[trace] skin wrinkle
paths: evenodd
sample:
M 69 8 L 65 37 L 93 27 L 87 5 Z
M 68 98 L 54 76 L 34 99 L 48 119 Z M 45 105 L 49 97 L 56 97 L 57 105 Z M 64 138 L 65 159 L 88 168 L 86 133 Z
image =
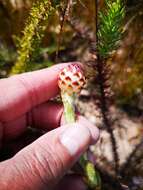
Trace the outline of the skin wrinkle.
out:
M 47 180 L 43 178 L 43 172 L 48 175 L 47 173 L 49 173 L 46 171 L 49 171 L 49 166 L 47 166 L 47 163 L 46 165 L 47 167 L 43 167 L 43 162 L 41 162 L 37 155 L 34 153 L 33 152 L 34 158 L 38 159 L 35 161 L 38 161 L 38 167 L 37 172 L 36 172 L 38 177 L 42 183 L 41 187 L 42 185 L 42 190 L 45 186 L 45 190 L 47 188 L 49 180 L 48 182 Z M 40 170 L 39 167 L 39 166 L 41 166 Z M 45 165 L 45 160 L 44 163 Z
M 25 181 L 25 177 L 22 175 L 21 171 L 17 166 L 17 161 L 13 160 L 15 159 L 11 159 L 1 163 L 1 170 L 2 174 L 0 180 L 0 190 L 6 190 L 12 189 L 16 190 L 19 185 L 19 190 L 26 190 L 23 187 L 23 185 L 24 183 L 20 183 L 20 180 L 22 181 L 23 182 Z M 21 179 L 19 180 L 16 179 Z M 14 174 L 16 175 L 13 175 Z M 6 176 L 8 177 L 5 177 Z M 2 186 L 2 189 L 1 188 Z
M 16 159 L 14 163 L 13 161 L 13 165 L 17 174 L 17 175 L 12 176 L 14 177 L 16 182 L 19 180 L 15 179 L 20 177 L 20 180 L 24 182 L 23 183 L 19 185 L 21 185 L 20 189 L 21 188 L 25 188 L 24 187 L 24 185 L 27 180 L 25 178 L 25 174 L 21 172 L 21 170 L 18 166 L 16 162 Z M 17 185 L 15 182 L 14 184 L 17 186 Z M 30 179 L 29 177 L 28 180 Z M 22 187 L 22 186 L 23 186 L 23 187 Z
M 38 189 L 42 189 L 39 187 L 43 187 L 44 184 L 44 186 L 46 185 L 43 180 L 41 176 L 39 175 L 39 171 L 41 168 L 40 169 L 36 167 L 38 165 L 39 168 L 40 164 L 40 163 L 37 159 L 36 155 L 33 153 L 33 157 L 31 156 L 30 158 L 29 156 L 30 162 L 26 161 L 26 163 L 28 170 L 27 168 L 28 173 L 28 177 L 31 182 L 29 187 L 30 187 L 32 186 L 30 185 L 35 183 L 35 188 L 33 189 L 37 188 Z M 32 159 L 32 163 L 31 161 Z
M 8 162 L 10 161 L 8 160 L 9 161 L 1 162 L 1 167 L 0 167 L 2 175 L 0 177 L 0 190 L 2 190 L 1 187 L 5 190 L 8 190 L 8 184 L 11 184 L 10 183 L 9 178 L 9 175 L 6 179 L 5 177 L 6 173 L 7 173 L 11 174 L 11 170 L 10 172 L 9 167 L 6 166 L 8 166 L 7 163 Z M 12 166 L 11 169 L 13 166 L 12 164 Z M 9 182 L 9 183 L 8 183 L 8 180 Z
M 4 81 L 0 81 L 0 85 L 3 90 L 3 85 L 8 86 L 6 90 L 5 88 L 0 95 L 0 118 L 1 122 L 9 121 L 13 120 L 23 114 L 24 114 L 25 111 L 21 111 L 23 110 L 31 103 L 28 100 L 27 96 L 27 92 L 26 91 L 20 83 L 16 80 L 14 78 L 10 80 L 10 78 L 7 79 L 6 78 L 4 84 L 1 83 Z M 19 106 L 19 103 L 21 100 L 22 99 L 18 97 L 23 97 L 22 98 L 23 105 L 21 106 Z M 17 88 L 14 87 L 13 84 L 14 83 Z M 18 95 L 19 93 L 19 96 Z
M 49 152 L 46 150 L 48 156 L 46 159 L 45 155 L 40 152 L 39 154 L 38 151 L 35 151 L 34 156 L 35 154 L 35 160 L 38 161 L 38 165 L 37 163 L 38 167 L 37 170 L 38 178 L 39 176 L 41 180 L 44 185 L 48 186 L 49 184 L 53 184 L 53 183 L 56 178 L 56 177 L 53 171 L 52 167 L 54 166 L 52 157 L 50 153 L 51 152 Z M 41 145 L 40 148 L 44 149 Z M 50 176 L 50 178 L 46 178 L 48 177 Z M 44 152 L 45 154 L 45 149 Z
M 52 129 L 54 127 L 55 128 L 60 126 L 61 116 L 62 118 L 63 112 L 63 106 L 57 102 L 51 101 L 46 102 L 48 103 L 40 104 L 40 105 L 33 108 L 33 109 L 26 113 L 26 122 L 27 126 L 31 126 L 35 128 L 44 130 L 48 131 Z M 51 109 L 56 111 L 54 113 L 54 119 L 53 116 L 53 111 L 51 117 Z M 46 113 L 47 111 L 47 115 L 43 118 L 43 113 Z M 42 127 L 41 123 L 38 122 L 41 121 L 43 122 L 43 127 Z M 50 117 L 51 118 L 51 122 L 47 119 Z M 40 113 L 39 111 L 39 107 L 41 111 Z M 44 125 L 46 125 L 46 128 L 44 128 Z M 45 120 L 46 123 L 44 123 Z M 45 109 L 46 107 L 46 111 Z M 52 126 L 53 124 L 53 127 Z
M 38 102 L 38 97 L 37 92 L 34 86 L 35 85 L 30 85 L 27 80 L 24 79 L 26 78 L 22 78 L 22 75 L 21 77 L 17 77 L 18 81 L 22 84 L 25 89 L 26 89 L 28 96 L 26 96 L 30 99 L 29 103 L 30 101 L 29 109 L 30 109 L 36 105 L 36 102 Z
M 47 72 L 46 69 L 42 69 L 43 75 L 40 76 L 41 83 L 40 81 L 40 83 L 37 81 L 37 76 L 35 78 L 35 74 L 31 76 L 30 73 L 24 74 L 23 73 L 20 77 L 24 76 L 23 77 L 23 79 L 28 81 L 27 83 L 31 82 L 31 84 L 33 83 L 32 87 L 34 87 L 37 95 L 35 96 L 37 96 L 37 100 L 36 104 L 38 105 L 38 104 L 43 102 L 43 99 L 45 99 L 45 101 L 48 94 L 48 89 L 50 89 L 50 93 L 53 92 L 53 96 L 51 97 L 55 96 L 55 91 L 57 94 L 58 90 L 58 87 L 56 83 L 57 79 L 57 76 L 53 77 L 54 78 L 49 78 L 47 79 L 45 75 L 46 72 L 48 77 L 48 74 L 51 74 L 52 76 L 52 73 L 55 74 L 53 73 L 59 70 L 59 68 L 53 67 L 51 71 Z M 41 89 L 41 93 L 39 96 L 39 89 Z M 52 83 L 54 85 L 49 85 Z M 38 72 L 37 70 L 35 73 Z M 45 78 L 42 77 L 45 76 Z M 32 80 L 36 79 L 35 80 L 35 81 Z M 37 83 L 36 85 L 36 80 L 37 82 Z M 53 89 L 54 86 L 54 91 Z M 50 81 L 51 79 L 51 83 Z M 31 79 L 32 78 L 34 79 Z
M 35 151 L 32 151 L 32 157 L 30 153 L 30 156 L 28 160 L 30 160 L 30 162 L 27 162 L 27 156 L 25 159 L 24 156 L 26 154 L 19 155 L 22 156 L 23 163 L 27 163 L 26 164 L 24 168 L 24 174 L 28 179 L 28 182 L 31 181 L 31 183 L 27 183 L 27 181 L 25 185 L 33 184 L 32 176 L 33 178 L 34 176 L 35 188 L 33 189 L 37 190 L 42 189 L 46 189 L 49 187 L 49 183 L 50 184 L 54 185 L 53 184 L 57 176 L 56 176 L 51 168 L 52 166 L 53 168 L 53 164 L 50 167 L 51 163 L 55 163 L 53 162 L 53 158 L 52 155 L 49 151 L 49 149 L 46 149 L 40 144 L 39 143 L 36 147 Z M 38 152 L 38 150 L 43 150 L 43 155 L 42 152 Z M 45 156 L 46 155 L 48 155 L 48 161 Z M 33 173 L 29 173 L 29 169 L 31 172 Z M 45 180 L 43 177 L 41 176 L 45 176 Z M 50 176 L 50 178 L 47 178 L 47 176 Z M 23 169 L 21 168 L 22 169 L 18 168 L 22 171 Z M 47 152 L 45 155 L 45 150 Z M 30 185 L 29 187 L 28 189 L 30 189 Z M 25 173 L 26 171 L 27 173 L 27 174 Z M 26 160 L 25 162 L 23 161 Z M 39 149 L 38 147 L 39 145 Z M 50 159 L 49 157 L 50 155 Z M 26 188 L 27 189 L 27 185 Z M 36 167 L 37 166 L 39 167 Z M 50 186 L 51 188 L 51 185 Z
M 34 109 L 36 108 L 34 108 L 26 114 L 26 116 L 27 114 L 29 118 L 27 122 L 27 126 L 35 127 L 36 125 L 34 114 Z
M 33 159 L 31 155 L 32 154 L 29 154 L 29 158 L 30 162 L 27 161 L 27 156 L 29 152 L 27 152 L 27 155 L 22 153 L 23 154 L 19 153 L 20 159 L 22 162 L 22 164 L 17 162 L 16 157 L 14 157 L 16 168 L 15 166 L 16 170 L 17 175 L 18 173 L 18 177 L 17 181 L 21 183 L 20 184 L 24 185 L 22 186 L 24 187 L 19 189 L 22 190 L 31 190 L 31 185 L 34 184 L 35 184 L 35 188 L 34 189 L 36 190 L 40 190 L 42 186 L 41 181 L 41 180 L 37 174 L 38 171 L 36 167 L 34 166 L 36 166 L 36 162 L 33 161 L 37 161 L 36 160 L 33 155 Z M 22 178 L 21 180 L 21 176 L 23 176 Z M 32 190 L 33 190 L 33 187 L 32 185 Z M 32 163 L 31 161 L 32 159 Z
M 32 177 L 34 177 L 35 188 L 33 189 L 37 190 L 41 189 L 44 190 L 51 188 L 54 184 L 54 182 L 57 176 L 54 173 L 52 169 L 53 165 L 51 166 L 51 163 L 53 163 L 53 157 L 51 153 L 48 150 L 48 160 L 40 153 L 37 154 L 37 149 L 35 153 L 34 151 L 32 157 L 29 157 L 30 162 L 28 162 L 26 161 L 25 169 L 23 174 L 21 174 L 20 179 L 22 175 L 23 176 L 26 176 L 26 179 L 29 179 L 27 180 L 23 179 L 22 181 L 26 181 L 23 184 L 23 189 L 19 189 L 22 190 L 26 188 L 27 190 L 31 190 L 31 184 L 33 184 L 33 180 Z M 42 162 L 41 159 L 38 157 L 42 155 L 43 159 L 42 157 Z M 21 169 L 19 168 L 17 168 L 18 173 L 20 169 L 21 172 Z M 29 173 L 29 169 L 30 171 L 33 173 Z M 27 176 L 25 172 L 25 171 L 27 171 Z M 43 177 L 41 176 L 45 176 L 45 180 Z M 46 178 L 49 177 L 50 175 L 50 178 Z M 37 165 L 38 167 L 38 168 L 36 167 Z M 32 162 L 30 161 L 33 160 Z M 44 173 L 45 175 L 42 174 Z M 50 159 L 49 157 L 50 155 Z M 27 167 L 28 169 L 26 169 Z M 36 180 L 35 178 L 36 176 Z M 41 150 L 41 147 L 40 148 Z
M 53 159 L 55 167 L 54 168 L 54 173 L 53 171 L 55 178 L 55 180 L 58 175 L 60 177 L 58 172 L 63 171 L 64 165 L 64 161 L 60 158 L 63 156 L 59 156 L 58 151 L 56 151 L 56 148 L 52 147 L 49 146 L 48 151 L 51 156 L 52 160 Z M 56 142 L 55 145 L 56 147 Z
M 61 161 L 60 161 L 59 157 L 56 157 L 56 160 L 55 159 L 55 157 L 52 156 L 57 156 L 58 149 L 57 145 L 60 149 L 61 147 L 61 145 L 59 145 L 59 141 L 57 140 L 56 139 L 59 137 L 55 138 L 55 141 L 56 142 L 52 142 L 53 138 L 54 133 L 53 135 L 52 133 L 52 136 L 49 136 L 49 142 L 50 140 L 51 144 L 55 144 L 55 147 L 52 148 L 56 148 L 55 149 L 51 149 L 50 145 L 49 147 L 48 144 L 47 142 L 47 145 L 48 147 L 47 147 L 43 146 L 40 145 L 42 144 L 44 145 L 46 143 L 45 140 L 43 142 L 43 138 L 39 139 L 39 141 L 37 142 L 43 150 L 43 154 L 45 151 L 47 152 L 47 160 L 46 158 L 45 154 L 44 154 L 43 155 L 46 160 L 46 165 L 48 160 L 48 162 L 51 165 L 48 167 L 53 167 L 53 164 L 51 163 L 56 163 L 55 168 L 56 169 L 58 170 L 53 170 L 57 173 L 55 175 L 55 173 L 51 171 L 52 176 L 55 178 L 58 176 L 58 177 L 62 177 L 63 176 L 59 176 L 59 172 L 61 171 L 62 167 L 64 167 L 65 164 Z M 59 151 L 61 155 L 61 151 L 64 155 L 67 154 L 67 156 L 66 156 L 70 163 L 72 163 L 71 157 L 69 157 L 67 152 L 66 149 L 63 153 L 63 150 Z M 62 129 L 64 130 L 62 131 L 66 130 L 67 127 L 66 127 Z M 37 146 L 36 151 L 40 150 L 40 147 L 39 150 Z M 48 175 L 47 171 L 49 170 L 46 170 L 47 175 L 48 177 Z M 40 152 L 40 155 L 42 155 L 42 152 Z M 47 181 L 49 181 L 49 178 L 47 178 Z M 53 180 L 51 183 L 53 184 Z M 57 134 L 56 132 L 55 136 Z M 55 161 L 53 162 L 54 159 Z M 58 130 L 57 128 L 56 130 Z M 50 158 L 49 156 L 50 154 Z M 50 174 L 49 176 L 51 176 Z M 60 128 L 59 129 L 60 131 Z
M 57 168 L 62 169 L 60 165 L 62 164 L 54 158 L 56 157 L 53 157 L 57 154 L 55 154 L 50 146 L 46 147 L 46 148 L 39 143 L 40 149 L 43 150 L 39 153 L 38 151 L 35 151 L 36 157 L 38 161 L 39 159 L 40 164 L 44 170 L 45 170 L 45 167 L 42 166 L 45 166 L 46 165 L 48 169 L 48 170 L 45 171 L 45 173 L 46 175 L 47 171 L 49 171 L 49 175 L 46 176 L 50 176 L 50 177 L 52 180 L 53 182 L 55 178 L 56 180 L 57 174 L 57 170 L 58 172 Z M 41 162 L 40 156 L 43 159 L 41 160 L 45 162 Z M 47 180 L 49 181 L 49 179 L 44 179 Z M 60 168 L 58 167 L 59 165 L 60 167 Z M 46 156 L 47 154 L 47 158 Z M 56 170 L 56 174 L 55 172 Z
M 30 123 L 27 123 L 31 125 L 32 123 L 32 127 L 39 129 L 40 127 L 40 129 L 48 131 L 58 127 L 60 126 L 60 122 L 63 112 L 63 105 L 53 101 L 48 101 L 47 103 L 41 104 L 32 109 L 32 111 L 30 111 L 30 116 L 31 118 L 27 120 L 30 120 Z M 43 125 L 41 125 L 41 121 L 40 123 L 41 120 Z M 41 110 L 39 113 L 39 109 Z M 46 113 L 48 114 L 45 114 Z
M 61 154 L 60 156 L 57 152 L 57 160 L 59 160 L 61 164 L 61 168 L 59 170 L 58 170 L 59 172 L 62 167 L 63 169 L 64 167 L 64 163 L 61 158 Z M 58 164 L 57 167 L 58 169 Z M 59 143 L 60 143 L 60 142 L 59 141 Z M 63 156 L 62 155 L 62 157 L 63 157 Z

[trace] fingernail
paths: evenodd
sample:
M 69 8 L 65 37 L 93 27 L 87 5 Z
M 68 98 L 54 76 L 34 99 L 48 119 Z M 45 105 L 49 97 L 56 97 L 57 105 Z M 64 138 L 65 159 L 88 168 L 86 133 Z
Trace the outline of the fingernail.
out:
M 74 155 L 75 155 L 80 152 L 83 151 L 89 146 L 90 142 L 90 137 L 91 139 L 90 133 L 88 129 L 88 128 L 85 127 L 81 125 L 76 123 L 77 124 L 73 124 L 73 126 L 68 128 L 61 136 L 60 139 L 60 141 L 64 147 L 68 150 L 69 154 L 73 156 Z

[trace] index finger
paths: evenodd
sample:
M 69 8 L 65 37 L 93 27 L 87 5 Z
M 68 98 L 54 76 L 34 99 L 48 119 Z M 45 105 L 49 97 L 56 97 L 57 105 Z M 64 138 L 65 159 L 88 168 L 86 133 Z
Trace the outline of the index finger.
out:
M 19 117 L 30 110 L 31 110 L 31 108 L 44 102 L 51 98 L 56 96 L 58 92 L 58 86 L 57 81 L 58 75 L 60 70 L 66 66 L 65 62 L 64 64 L 59 64 L 51 67 L 47 69 L 43 69 L 38 71 L 30 72 L 18 75 L 5 79 L 1 79 L 0 82 L 0 121 L 2 122 L 14 120 L 15 118 Z M 79 64 L 81 63 L 75 62 L 75 63 Z M 68 63 L 66 64 L 70 64 L 72 63 Z

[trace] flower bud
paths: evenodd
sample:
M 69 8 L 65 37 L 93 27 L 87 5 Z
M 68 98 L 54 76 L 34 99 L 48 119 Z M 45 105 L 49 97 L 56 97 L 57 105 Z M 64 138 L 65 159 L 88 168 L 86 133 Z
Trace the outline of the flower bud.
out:
M 70 64 L 72 65 L 69 65 L 63 69 L 61 71 L 59 74 L 58 84 L 60 89 L 61 89 L 62 92 L 67 92 L 69 94 L 75 93 L 79 93 L 85 84 L 86 83 L 86 79 L 85 78 L 82 70 L 79 65 L 74 64 Z

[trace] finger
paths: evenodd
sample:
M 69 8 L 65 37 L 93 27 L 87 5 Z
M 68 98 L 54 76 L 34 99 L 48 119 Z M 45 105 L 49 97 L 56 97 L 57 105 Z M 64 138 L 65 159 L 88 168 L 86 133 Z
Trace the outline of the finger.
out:
M 31 72 L 26 73 L 14 76 L 7 79 L 1 79 L 0 82 L 0 90 L 1 88 L 0 97 L 0 121 L 3 122 L 9 121 L 13 120 L 27 112 L 31 110 L 31 108 L 42 103 L 51 98 L 57 95 L 58 91 L 57 79 L 58 77 L 59 72 L 64 66 L 65 68 L 65 64 L 58 64 L 47 69 Z M 72 63 L 67 63 L 70 64 Z
M 95 127 L 95 126 L 84 117 L 80 115 L 79 114 L 77 118 L 77 122 L 78 122 L 83 125 L 87 125 L 89 128 L 90 131 L 91 129 L 91 134 L 92 132 L 92 128 L 96 128 Z M 97 139 L 98 140 L 100 133 L 99 135 L 99 131 L 96 127 L 97 130 L 97 132 L 92 134 L 93 135 L 95 135 L 95 137 L 93 137 L 93 142 L 90 143 L 93 144 L 94 144 L 94 139 Z M 97 135 L 98 133 L 98 137 Z M 94 130 L 95 130 L 96 129 L 94 129 Z
M 34 108 L 30 114 L 29 115 L 29 125 L 33 126 L 33 127 L 47 131 L 54 129 L 60 126 L 61 116 L 62 118 L 63 112 L 63 105 L 60 103 L 55 102 L 51 101 L 48 102 L 43 104 L 42 104 Z
M 31 126 L 37 128 L 47 131 L 51 130 L 60 126 L 60 121 L 63 111 L 63 107 L 61 104 L 50 101 L 49 102 L 39 105 L 34 108 L 29 112 L 26 114 L 21 116 L 17 119 L 12 121 L 3 123 L 3 128 L 4 132 L 2 137 L 3 141 L 8 141 L 6 140 L 14 139 L 20 136 L 27 128 L 27 126 Z
M 41 137 L 32 144 L 27 147 L 13 157 L 9 162 L 11 168 L 7 166 L 8 162 L 5 165 L 5 174 L 8 176 L 5 178 L 1 169 L 0 176 L 0 184 L 6 183 L 8 189 L 9 185 L 13 189 L 19 186 L 21 190 L 29 189 L 32 190 L 45 189 L 49 189 L 53 187 L 61 178 L 73 165 L 79 158 L 88 147 L 91 143 L 96 142 L 99 134 L 98 128 L 91 126 L 87 120 L 83 126 L 80 122 L 64 126 L 63 126 L 48 133 Z

